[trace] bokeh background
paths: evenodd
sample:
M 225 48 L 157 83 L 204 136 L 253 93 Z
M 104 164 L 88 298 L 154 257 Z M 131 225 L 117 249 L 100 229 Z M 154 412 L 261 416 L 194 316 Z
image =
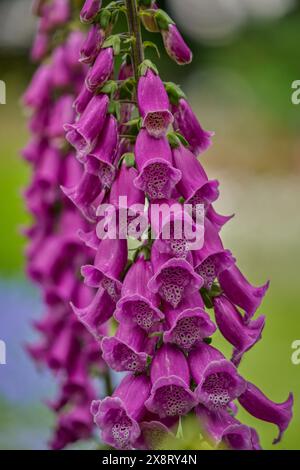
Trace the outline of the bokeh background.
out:
M 266 314 L 267 322 L 262 341 L 245 356 L 240 370 L 248 380 L 253 381 L 275 401 L 284 401 L 289 391 L 295 394 L 295 411 L 292 423 L 278 449 L 300 449 L 300 367 L 291 363 L 292 342 L 300 337 L 300 288 L 299 284 L 300 198 L 300 107 L 291 103 L 292 82 L 300 78 L 300 6 L 297 0 L 168 0 L 159 2 L 177 22 L 195 53 L 192 66 L 178 68 L 163 54 L 157 62 L 164 78 L 181 84 L 205 128 L 215 131 L 214 146 L 201 158 L 210 176 L 221 181 L 221 198 L 216 207 L 225 214 L 236 213 L 235 217 L 224 229 L 224 244 L 234 252 L 244 273 L 255 283 L 260 284 L 270 278 L 271 286 L 260 312 Z M 7 343 L 7 365 L 0 365 L 0 449 L 44 449 L 50 433 L 53 419 L 42 402 L 54 394 L 54 380 L 44 371 L 37 371 L 26 356 L 22 346 L 33 337 L 29 321 L 40 316 L 43 310 L 38 293 L 25 279 L 23 254 L 24 242 L 19 232 L 20 225 L 28 223 L 20 192 L 29 180 L 29 170 L 19 156 L 19 151 L 26 141 L 27 135 L 24 113 L 20 105 L 20 98 L 34 69 L 27 58 L 35 24 L 30 12 L 30 0 L 0 0 L 0 78 L 7 84 L 7 105 L 0 105 L 0 188 L 1 210 L 0 277 L 0 338 Z M 276 433 L 274 426 L 256 420 L 241 412 L 242 419 L 259 430 L 264 448 L 272 448 L 271 443 Z M 216 342 L 230 352 L 219 336 Z M 161 46 L 161 39 L 157 34 L 157 43 Z

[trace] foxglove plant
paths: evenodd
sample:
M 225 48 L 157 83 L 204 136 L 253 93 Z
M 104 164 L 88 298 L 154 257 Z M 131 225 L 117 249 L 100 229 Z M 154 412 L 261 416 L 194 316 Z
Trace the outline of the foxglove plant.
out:
M 25 96 L 24 102 L 36 111 L 30 123 L 35 135 L 23 153 L 34 169 L 34 181 L 25 195 L 37 223 L 26 232 L 31 241 L 28 250 L 28 272 L 43 290 L 48 308 L 46 319 L 35 326 L 45 335 L 41 346 L 30 348 L 33 357 L 53 369 L 65 371 L 67 376 L 59 399 L 51 407 L 59 412 L 58 427 L 52 446 L 57 449 L 91 434 L 91 425 L 86 410 L 87 403 L 92 401 L 91 412 L 104 444 L 119 449 L 151 449 L 160 447 L 165 438 L 174 437 L 182 416 L 195 416 L 203 435 L 216 448 L 259 450 L 260 445 L 257 432 L 236 419 L 237 402 L 254 417 L 274 424 L 279 428 L 278 443 L 292 418 L 293 395 L 283 403 L 274 403 L 239 373 L 238 367 L 245 353 L 260 340 L 266 317 L 253 318 L 268 288 L 268 283 L 261 287 L 253 287 L 240 271 L 231 252 L 222 245 L 221 230 L 230 218 L 217 213 L 213 205 L 219 196 L 218 181 L 209 179 L 197 157 L 211 146 L 213 133 L 203 129 L 180 87 L 171 82 L 163 82 L 155 65 L 143 56 L 150 42 L 142 43 L 141 23 L 148 31 L 161 33 L 167 54 L 181 66 L 192 61 L 192 54 L 173 21 L 154 0 L 127 0 L 103 4 L 98 0 L 85 0 L 78 15 L 88 32 L 83 38 L 79 32 L 65 43 L 58 46 L 52 53 L 53 60 L 40 66 Z M 89 373 L 89 366 L 100 361 L 99 370 L 109 369 L 126 374 L 115 390 L 100 400 L 96 400 Z M 40 60 L 51 47 L 51 29 L 62 23 L 52 17 L 52 26 L 43 26 L 46 20 L 43 16 L 32 55 Z M 234 349 L 230 360 L 210 344 L 217 328 Z M 185 235 L 176 236 L 176 227 L 184 222 L 198 234 L 204 232 L 201 245 L 194 248 Z M 177 203 L 177 210 L 157 222 L 151 208 L 169 208 Z M 120 13 L 124 13 L 128 21 L 128 32 L 113 34 Z M 113 237 L 107 227 L 118 216 L 125 213 L 127 219 L 117 222 Z M 70 402 L 75 404 L 71 411 L 60 412 Z M 52 94 L 54 89 L 61 92 L 55 103 Z M 77 278 L 80 264 L 84 283 Z M 169 239 L 162 237 L 166 228 L 170 229 Z M 215 310 L 215 323 L 210 316 L 208 310 Z M 202 209 L 203 223 L 199 225 L 199 209 Z M 109 207 L 108 224 L 105 215 L 104 207 Z M 35 10 L 43 15 L 43 4 Z M 62 7 L 62 18 L 66 21 L 66 10 Z M 133 249 L 128 237 L 135 239 Z M 133 230 L 143 227 L 137 236 Z M 66 132 L 64 145 L 61 129 Z M 121 54 L 120 70 L 116 65 Z M 73 344 L 80 337 L 80 346 Z

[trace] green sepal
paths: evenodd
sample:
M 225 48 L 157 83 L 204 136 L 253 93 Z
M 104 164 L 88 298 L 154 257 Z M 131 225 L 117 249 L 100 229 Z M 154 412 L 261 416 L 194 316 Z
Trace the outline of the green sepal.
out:
M 135 79 L 131 77 L 123 81 L 119 89 L 120 95 L 120 99 L 131 99 L 136 85 Z
M 101 89 L 101 93 L 108 94 L 106 95 L 112 96 L 114 95 L 118 88 L 116 81 L 112 80 L 108 80 Z
M 156 66 L 152 61 L 148 60 L 145 60 L 140 64 L 139 69 L 139 74 L 140 76 L 144 76 L 149 68 L 154 71 L 154 72 L 157 76 L 159 74 L 158 70 Z
M 170 17 L 164 10 L 160 9 L 158 9 L 155 14 L 154 16 L 157 24 L 161 31 L 162 30 L 168 30 L 170 24 L 175 24 L 173 20 Z
M 170 102 L 174 105 L 178 105 L 180 99 L 183 98 L 184 98 L 185 100 L 186 96 L 182 90 L 181 90 L 180 86 L 172 82 L 166 82 L 165 84 L 165 88 L 169 98 Z
M 130 152 L 128 152 L 122 156 L 123 160 L 124 160 L 127 167 L 128 168 L 134 167 L 135 165 L 135 157 L 134 153 Z
M 99 21 L 100 27 L 104 30 L 105 30 L 109 27 L 111 19 L 111 12 L 106 8 L 105 8 L 101 10 L 99 14 Z
M 206 337 L 208 338 L 204 338 L 203 341 L 204 342 L 209 345 L 212 343 L 212 338 L 210 337 Z
M 160 58 L 160 54 L 159 49 L 157 45 L 151 41 L 144 41 L 143 44 L 144 51 L 148 48 L 154 49 L 156 51 L 158 58 Z
M 170 145 L 172 149 L 177 148 L 180 146 L 181 142 L 179 138 L 175 132 L 171 132 L 167 134 L 167 137 Z
M 114 115 L 118 121 L 120 121 L 121 115 L 120 108 L 120 104 L 118 101 L 112 100 L 111 100 L 109 104 L 108 111 L 108 113 Z
M 102 48 L 105 48 L 112 47 L 114 51 L 114 55 L 116 56 L 120 54 L 121 48 L 121 40 L 119 36 L 120 35 L 112 35 L 105 40 L 103 45 Z

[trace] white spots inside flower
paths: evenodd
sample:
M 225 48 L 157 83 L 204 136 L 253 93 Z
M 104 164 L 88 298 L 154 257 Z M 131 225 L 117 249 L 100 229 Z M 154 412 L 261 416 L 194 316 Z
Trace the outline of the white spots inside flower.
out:
M 172 251 L 174 256 L 180 258 L 186 258 L 188 251 L 188 244 L 186 240 L 184 239 L 174 239 L 172 236 L 170 240 L 171 251 Z
M 203 261 L 200 266 L 196 269 L 196 272 L 203 278 L 204 282 L 204 287 L 210 290 L 217 275 L 215 263 L 212 257 L 208 257 L 207 259 Z
M 184 318 L 178 321 L 178 322 L 172 333 L 172 341 L 180 347 L 185 350 L 190 350 L 196 342 L 202 339 L 201 328 L 203 326 L 200 318 L 194 317 L 190 317 L 188 318 Z
M 144 189 L 146 193 L 150 199 L 162 199 L 168 196 L 168 192 L 166 186 L 168 186 L 169 174 L 169 169 L 167 164 L 161 163 L 154 163 L 148 165 L 145 169 L 142 176 Z
M 114 281 L 113 280 L 106 277 L 105 276 L 101 283 L 102 285 L 102 286 L 107 292 L 114 302 L 117 302 L 119 299 L 119 295 L 116 290 L 116 286 Z
M 231 385 L 232 380 L 229 374 L 220 372 L 209 375 L 205 381 L 202 388 L 204 392 L 208 393 L 208 404 L 211 408 L 216 409 L 221 409 L 226 408 L 231 399 L 229 393 L 229 389 Z
M 127 345 L 123 344 L 118 344 L 115 349 L 114 354 L 114 358 L 117 363 L 121 366 L 122 371 L 137 372 L 143 372 L 145 369 L 145 361 L 143 361 L 139 358 L 138 354 L 134 353 Z
M 149 112 L 144 120 L 144 124 L 149 133 L 154 136 L 159 136 L 164 133 L 164 132 L 167 128 L 169 123 L 167 121 L 164 113 L 162 112 Z
M 133 306 L 133 313 L 135 321 L 137 325 L 146 330 L 150 329 L 153 325 L 155 322 L 156 318 L 153 310 L 146 302 L 142 301 L 136 301 Z
M 155 399 L 158 413 L 165 416 L 181 416 L 187 414 L 190 409 L 191 399 L 189 393 L 181 387 L 176 385 L 162 386 L 156 393 Z
M 130 438 L 132 426 L 130 419 L 125 416 L 121 416 L 119 420 L 119 422 L 115 423 L 112 427 L 112 435 L 114 440 L 116 444 L 116 448 L 123 449 L 129 449 L 130 447 Z
M 176 308 L 182 299 L 186 287 L 190 281 L 190 277 L 185 269 L 180 267 L 173 268 L 167 268 L 163 270 L 160 276 L 161 278 L 161 286 L 159 292 L 161 296 L 165 301 L 169 303 L 175 308 Z
M 114 171 L 112 167 L 103 162 L 99 162 L 99 164 L 98 175 L 102 184 L 104 189 L 106 189 L 110 188 L 114 179 Z

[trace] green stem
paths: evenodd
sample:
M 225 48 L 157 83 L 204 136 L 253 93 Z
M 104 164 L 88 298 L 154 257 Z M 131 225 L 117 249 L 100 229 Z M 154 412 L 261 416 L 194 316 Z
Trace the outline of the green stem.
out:
M 131 35 L 134 39 L 131 46 L 132 52 L 132 57 L 135 79 L 138 84 L 139 73 L 138 72 L 139 65 L 144 61 L 143 46 L 141 30 L 141 25 L 140 20 L 138 15 L 137 4 L 137 0 L 126 0 L 127 14 L 128 23 L 129 31 Z
M 111 379 L 111 375 L 109 370 L 107 370 L 104 375 L 105 388 L 106 396 L 111 396 L 113 392 L 113 387 Z

